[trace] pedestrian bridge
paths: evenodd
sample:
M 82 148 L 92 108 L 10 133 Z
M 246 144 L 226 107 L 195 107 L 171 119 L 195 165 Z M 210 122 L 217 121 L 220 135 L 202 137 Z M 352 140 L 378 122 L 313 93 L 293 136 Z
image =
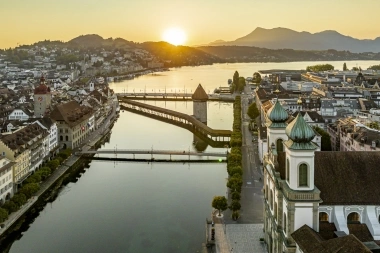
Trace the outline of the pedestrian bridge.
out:
M 161 150 L 140 150 L 118 149 L 103 149 L 101 150 L 97 150 L 79 151 L 74 154 L 78 156 L 82 156 L 96 160 L 128 161 L 147 162 L 167 162 L 200 163 L 227 162 L 228 152 L 206 152 L 202 153 L 189 151 Z M 112 157 L 94 156 L 97 155 L 103 155 L 106 154 L 115 155 Z M 178 157 L 172 160 L 172 156 Z
M 210 139 L 210 140 L 224 143 L 228 143 L 230 140 L 232 132 L 231 130 L 225 130 L 213 129 L 204 124 L 192 116 L 186 114 L 163 108 L 155 106 L 142 103 L 128 99 L 124 98 L 119 98 L 119 101 L 123 104 L 119 105 L 122 110 L 127 110 L 139 114 L 166 122 L 174 124 L 200 134 Z
M 117 96 L 119 99 L 122 98 L 138 100 L 154 100 L 175 101 L 191 101 L 192 99 L 192 93 L 174 93 L 172 92 L 168 93 L 142 92 L 136 92 L 131 93 L 125 92 L 123 93 L 117 93 Z M 230 94 L 208 94 L 208 100 L 215 101 L 234 102 L 235 100 L 235 96 Z

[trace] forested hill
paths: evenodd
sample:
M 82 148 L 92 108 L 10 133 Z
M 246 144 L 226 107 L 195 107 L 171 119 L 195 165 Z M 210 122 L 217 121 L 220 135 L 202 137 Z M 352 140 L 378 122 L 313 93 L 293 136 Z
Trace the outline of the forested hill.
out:
M 380 60 L 380 53 L 352 53 L 348 51 L 327 50 L 321 51 L 294 50 L 292 49 L 270 49 L 245 46 L 202 46 L 196 48 L 214 56 L 215 56 L 227 62 L 276 62 L 299 61 L 324 61 L 353 60 Z
M 171 66 L 190 65 L 188 66 L 197 65 L 203 65 L 221 62 L 225 61 L 216 56 L 203 51 L 196 48 L 184 46 L 174 46 L 166 42 L 146 42 L 138 45 L 138 47 L 147 51 L 154 55 L 159 59 L 166 62 L 166 66 Z

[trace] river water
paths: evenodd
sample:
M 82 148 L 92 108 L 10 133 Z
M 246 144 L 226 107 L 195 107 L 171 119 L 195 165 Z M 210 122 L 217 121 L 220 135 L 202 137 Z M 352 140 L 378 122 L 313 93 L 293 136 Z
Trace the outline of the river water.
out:
M 10 249 L 11 253 L 34 252 L 122 252 L 144 253 L 199 252 L 202 244 L 205 240 L 205 219 L 210 216 L 212 198 L 216 195 L 224 195 L 226 191 L 226 165 L 222 163 L 206 164 L 181 164 L 133 163 L 92 161 L 89 167 L 76 183 L 70 183 L 63 187 L 55 201 L 48 204 L 19 239 L 14 242 Z M 207 91 L 211 92 L 217 87 L 227 85 L 227 79 L 232 78 L 234 71 L 238 70 L 241 76 L 251 76 L 256 71 L 266 69 L 304 69 L 309 65 L 320 64 L 316 62 L 297 62 L 295 63 L 266 63 L 218 64 L 207 66 L 177 68 L 170 71 L 142 76 L 133 80 L 109 84 L 116 92 L 145 90 L 150 92 L 177 91 L 193 92 L 200 82 Z M 194 150 L 200 148 L 194 146 L 194 137 L 192 133 L 182 128 L 128 112 L 122 112 L 112 131 L 110 141 L 103 146 L 104 149 L 153 149 Z M 232 104 L 215 102 L 209 102 L 208 107 L 208 126 L 220 129 L 232 129 Z M 150 101 L 151 104 L 186 113 L 192 114 L 192 102 L 158 102 Z M 363 61 L 359 62 L 347 62 L 347 67 L 360 66 L 364 69 L 379 62 Z M 337 68 L 341 68 L 344 62 L 329 62 Z M 217 149 L 207 146 L 207 151 L 225 152 L 225 150 Z

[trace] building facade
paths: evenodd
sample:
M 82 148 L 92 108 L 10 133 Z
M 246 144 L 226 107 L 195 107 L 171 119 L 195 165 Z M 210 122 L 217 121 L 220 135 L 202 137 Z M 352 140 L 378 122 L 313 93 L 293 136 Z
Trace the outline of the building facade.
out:
M 2 157 L 0 159 L 0 206 L 3 204 L 12 197 L 14 193 L 13 182 L 13 167 L 15 163 L 11 162 L 8 158 Z
M 40 80 L 40 85 L 34 89 L 34 116 L 40 118 L 44 117 L 49 111 L 50 110 L 51 102 L 51 96 L 50 89 L 45 83 L 45 78 L 42 76 Z

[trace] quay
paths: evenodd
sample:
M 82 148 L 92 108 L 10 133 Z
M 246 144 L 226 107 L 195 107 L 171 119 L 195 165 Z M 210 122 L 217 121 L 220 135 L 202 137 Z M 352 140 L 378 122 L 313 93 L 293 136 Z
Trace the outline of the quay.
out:
M 229 142 L 231 137 L 232 131 L 230 130 L 225 130 L 213 129 L 202 123 L 192 116 L 186 114 L 163 108 L 159 107 L 138 102 L 124 98 L 119 98 L 119 103 L 121 103 L 120 108 L 139 114 L 149 117 L 163 120 L 163 121 L 172 123 L 203 135 L 214 141 L 218 141 Z
M 40 186 L 40 190 L 33 196 L 17 211 L 10 214 L 7 220 L 0 224 L 0 237 L 26 213 L 43 195 L 48 189 L 52 187 L 54 183 L 58 181 L 73 165 L 81 159 L 81 156 L 73 154 L 63 162 Z M 82 142 L 84 151 L 92 147 L 110 133 L 110 129 L 112 125 L 116 119 L 115 115 L 116 111 L 114 105 L 112 112 L 104 122 L 103 125 L 93 132 Z

